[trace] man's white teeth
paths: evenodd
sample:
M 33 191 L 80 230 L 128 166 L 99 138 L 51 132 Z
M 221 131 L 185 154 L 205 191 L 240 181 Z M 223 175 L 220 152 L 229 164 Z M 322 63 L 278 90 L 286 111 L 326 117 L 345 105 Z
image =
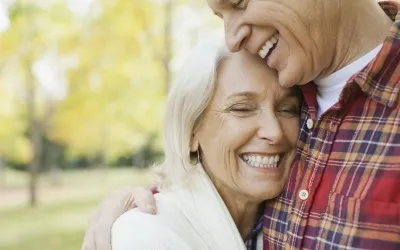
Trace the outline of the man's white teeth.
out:
M 265 43 L 259 51 L 258 53 L 260 57 L 264 59 L 268 53 L 271 48 L 276 44 L 279 38 L 279 34 L 277 33 L 275 33 L 270 39 L 265 42 Z
M 265 58 L 268 52 L 265 52 L 267 51 L 262 48 L 258 53 L 261 58 Z
M 266 168 L 276 168 L 278 164 L 280 157 L 279 155 L 271 156 L 250 155 L 249 155 L 243 155 L 243 159 L 250 165 L 255 167 Z

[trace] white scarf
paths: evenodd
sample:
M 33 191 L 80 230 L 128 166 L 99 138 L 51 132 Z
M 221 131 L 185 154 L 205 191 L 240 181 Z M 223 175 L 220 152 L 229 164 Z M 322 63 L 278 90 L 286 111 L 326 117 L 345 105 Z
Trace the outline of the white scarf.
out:
M 246 250 L 244 243 L 238 230 L 225 204 L 212 183 L 205 171 L 200 166 L 190 175 L 190 181 L 182 187 L 176 188 L 170 188 L 156 195 L 157 205 L 157 215 L 150 215 L 142 213 L 137 210 L 131 210 L 120 217 L 115 223 L 112 230 L 112 244 L 113 250 L 132 250 L 137 249 L 148 250 L 152 249 L 163 250 L 178 250 L 195 249 L 203 250 L 207 249 L 214 250 L 221 250 L 225 249 L 234 250 Z M 262 244 L 258 243 L 257 249 L 262 249 Z

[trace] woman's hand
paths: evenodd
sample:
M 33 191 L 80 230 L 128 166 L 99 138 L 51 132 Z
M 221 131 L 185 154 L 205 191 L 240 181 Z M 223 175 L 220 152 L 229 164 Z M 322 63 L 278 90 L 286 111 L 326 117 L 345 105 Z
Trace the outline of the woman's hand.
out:
M 85 235 L 82 247 L 82 250 L 111 250 L 111 229 L 116 219 L 125 212 L 131 209 L 138 207 L 143 212 L 151 214 L 155 214 L 156 212 L 155 200 L 149 187 L 129 187 L 117 191 L 113 193 L 103 201 L 91 216 Z

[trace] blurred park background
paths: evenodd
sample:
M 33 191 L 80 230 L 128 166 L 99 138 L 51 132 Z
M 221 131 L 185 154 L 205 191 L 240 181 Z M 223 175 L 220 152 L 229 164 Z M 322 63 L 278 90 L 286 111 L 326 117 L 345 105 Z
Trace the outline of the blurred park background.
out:
M 102 199 L 115 189 L 129 185 L 145 185 L 152 182 L 152 174 L 148 166 L 162 160 L 162 143 L 160 137 L 166 96 L 175 74 L 200 38 L 221 28 L 222 23 L 215 18 L 208 9 L 205 0 L 0 0 L 0 250 L 73 250 L 80 248 L 89 215 Z

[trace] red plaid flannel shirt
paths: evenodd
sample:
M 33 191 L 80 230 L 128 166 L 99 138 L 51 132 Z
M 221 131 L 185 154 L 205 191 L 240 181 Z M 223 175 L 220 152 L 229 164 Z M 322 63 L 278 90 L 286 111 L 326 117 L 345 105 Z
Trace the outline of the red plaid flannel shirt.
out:
M 319 120 L 316 119 L 317 106 L 315 85 L 311 82 L 303 87 L 304 103 L 301 116 L 301 129 L 298 144 L 298 154 L 289 176 L 288 184 L 280 197 L 267 202 L 263 220 L 264 249 L 400 249 L 400 89 L 400 13 L 395 2 L 381 2 L 381 6 L 394 22 L 379 54 L 361 71 L 349 79 L 337 103 L 321 116 Z

